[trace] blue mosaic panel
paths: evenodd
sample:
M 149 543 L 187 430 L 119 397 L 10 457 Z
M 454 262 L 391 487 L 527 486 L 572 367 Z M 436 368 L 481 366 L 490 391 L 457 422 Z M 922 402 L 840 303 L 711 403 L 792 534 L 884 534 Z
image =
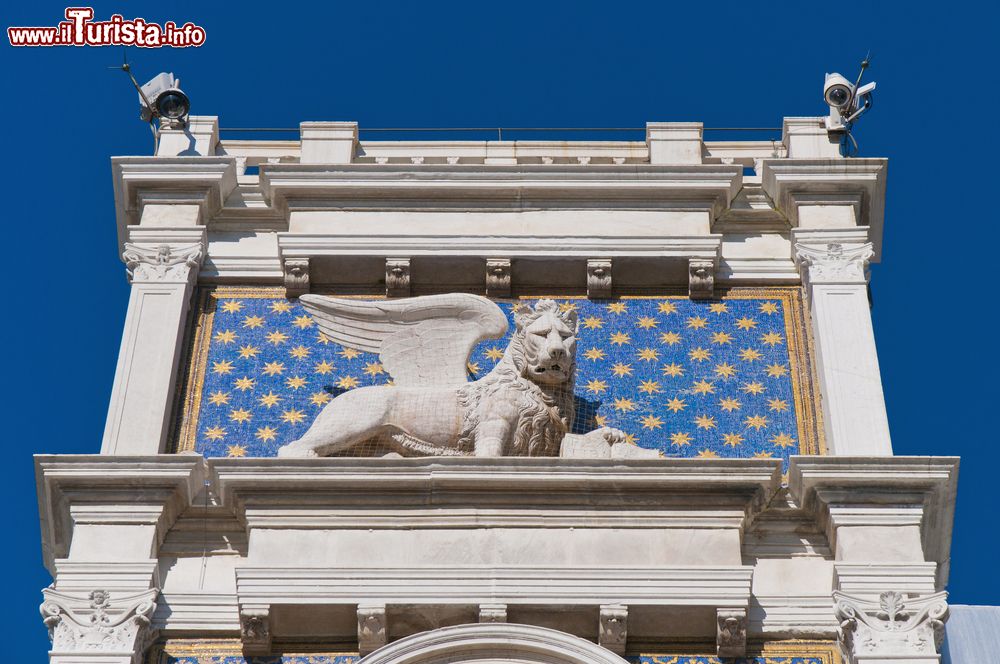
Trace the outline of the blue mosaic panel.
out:
M 800 359 L 788 297 L 759 295 L 696 302 L 682 297 L 636 298 L 602 301 L 574 298 L 557 300 L 563 308 L 574 308 L 578 316 L 575 432 L 584 433 L 602 425 L 623 429 L 631 442 L 671 457 L 786 458 L 795 453 L 816 453 L 807 376 Z M 202 322 L 203 350 L 197 357 L 180 446 L 210 456 L 275 456 L 279 447 L 301 437 L 323 406 L 345 390 L 390 382 L 376 355 L 339 346 L 322 335 L 296 299 L 219 291 L 210 294 L 216 310 Z M 469 380 L 484 376 L 498 362 L 507 343 L 507 339 L 479 344 L 469 359 Z M 511 320 L 517 303 L 498 302 Z

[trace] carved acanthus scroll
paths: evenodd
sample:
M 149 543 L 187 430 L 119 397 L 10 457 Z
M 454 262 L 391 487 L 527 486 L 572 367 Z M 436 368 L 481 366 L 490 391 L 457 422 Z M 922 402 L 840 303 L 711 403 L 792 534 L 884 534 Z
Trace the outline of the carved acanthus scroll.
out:
M 40 609 L 44 623 L 48 629 L 53 652 L 70 653 L 132 653 L 132 660 L 137 664 L 141 661 L 142 655 L 153 636 L 149 628 L 152 615 L 156 607 L 155 599 L 159 591 L 151 590 L 114 599 L 106 590 L 93 590 L 85 599 L 47 589 L 43 591 L 44 599 Z
M 801 268 L 804 281 L 814 284 L 823 283 L 867 283 L 867 264 L 874 254 L 873 245 L 869 243 L 851 246 L 846 246 L 840 243 L 829 243 L 824 246 L 795 244 L 795 259 Z
M 939 650 L 944 636 L 944 624 L 948 617 L 947 593 L 942 592 L 924 596 L 907 597 L 898 592 L 882 592 L 877 601 L 836 591 L 832 594 L 836 605 L 836 617 L 840 621 L 839 636 L 845 651 L 853 663 L 871 657 L 876 659 L 881 656 L 901 657 L 905 655 L 935 657 Z

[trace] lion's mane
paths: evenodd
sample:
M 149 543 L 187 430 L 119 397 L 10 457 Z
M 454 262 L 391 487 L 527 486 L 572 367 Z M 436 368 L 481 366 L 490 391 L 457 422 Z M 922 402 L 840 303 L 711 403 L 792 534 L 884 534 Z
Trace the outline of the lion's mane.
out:
M 481 424 L 488 419 L 489 410 L 496 407 L 497 400 L 505 400 L 515 409 L 517 418 L 510 450 L 505 450 L 504 455 L 529 456 L 557 456 L 562 440 L 573 422 L 575 407 L 573 391 L 575 368 L 561 385 L 543 386 L 526 377 L 529 364 L 523 340 L 524 332 L 519 326 L 499 363 L 487 376 L 461 387 L 458 393 L 459 401 L 464 409 L 462 428 L 457 449 L 472 451 Z M 535 311 L 525 314 L 525 326 L 544 312 L 552 310 L 556 305 L 543 300 L 536 305 Z

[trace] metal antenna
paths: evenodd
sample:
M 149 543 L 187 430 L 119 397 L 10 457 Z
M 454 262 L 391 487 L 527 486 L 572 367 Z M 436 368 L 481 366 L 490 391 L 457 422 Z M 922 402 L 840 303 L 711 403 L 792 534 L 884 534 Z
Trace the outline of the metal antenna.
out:
M 125 72 L 141 98 L 143 104 L 149 113 L 149 125 L 154 141 L 154 156 L 158 149 L 159 132 L 155 125 L 157 114 L 152 105 L 134 76 L 131 71 L 131 67 L 127 59 L 127 48 L 123 46 L 123 62 L 120 66 L 114 67 L 108 67 L 108 69 L 119 70 Z

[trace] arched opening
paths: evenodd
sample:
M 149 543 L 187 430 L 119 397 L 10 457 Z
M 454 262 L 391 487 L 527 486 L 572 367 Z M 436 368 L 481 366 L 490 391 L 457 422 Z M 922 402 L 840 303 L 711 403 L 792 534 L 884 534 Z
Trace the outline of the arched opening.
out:
M 363 658 L 358 664 L 626 664 L 626 660 L 595 643 L 558 631 L 534 626 L 505 623 L 484 623 L 454 626 L 421 633 L 398 640 L 375 651 Z

